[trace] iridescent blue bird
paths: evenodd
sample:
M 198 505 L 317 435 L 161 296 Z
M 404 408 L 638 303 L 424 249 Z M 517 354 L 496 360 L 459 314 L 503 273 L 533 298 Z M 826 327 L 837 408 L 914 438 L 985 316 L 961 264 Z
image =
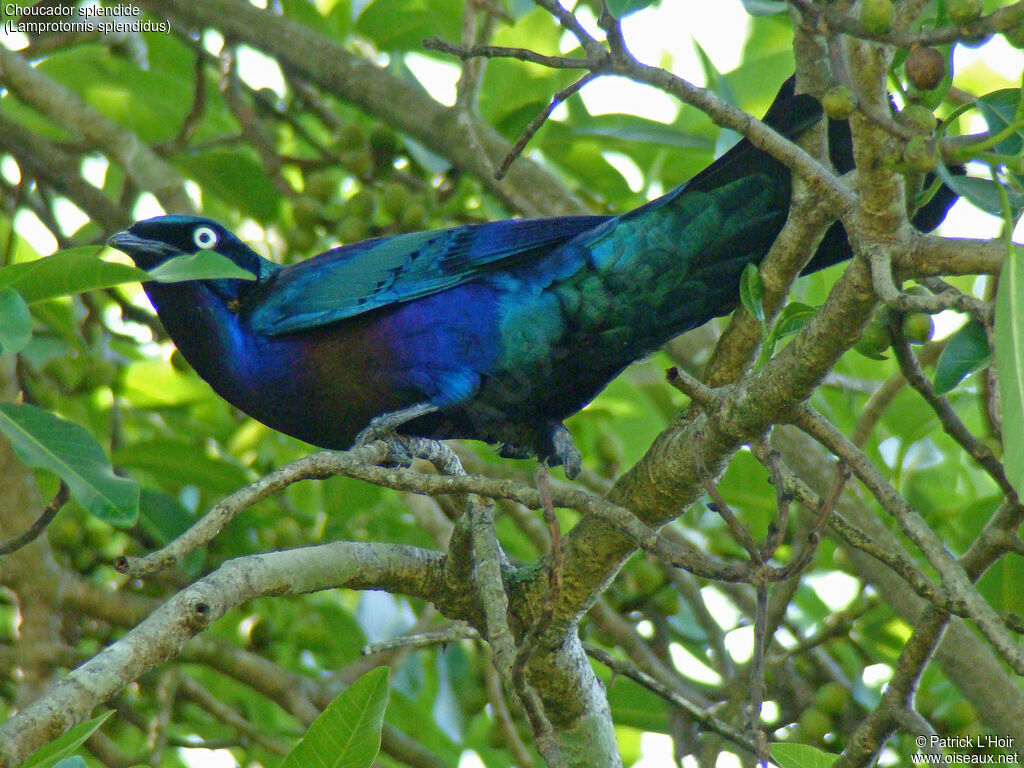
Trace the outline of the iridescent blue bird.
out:
M 731 310 L 737 302 L 739 277 L 747 264 L 761 261 L 786 221 L 791 195 L 790 173 L 785 166 L 744 140 L 687 183 L 628 214 L 503 221 L 380 238 L 339 247 L 286 268 L 264 259 L 216 222 L 189 216 L 163 216 L 139 222 L 108 241 L 146 270 L 178 255 L 214 249 L 257 277 L 255 281 L 226 279 L 143 285 L 169 335 L 195 370 L 225 399 L 267 426 L 321 447 L 347 449 L 367 426 L 401 425 L 401 432 L 437 438 L 470 438 L 500 445 L 503 457 L 535 456 L 563 466 L 571 478 L 580 471 L 580 457 L 562 421 L 586 405 L 623 369 L 677 335 Z M 790 78 L 763 120 L 781 134 L 793 137 L 822 118 L 820 106 L 812 97 L 794 94 Z M 817 269 L 850 257 L 850 249 L 840 224 L 828 232 L 807 270 Z M 955 196 L 944 187 L 917 216 L 918 227 L 933 228 L 942 218 Z M 848 127 L 832 122 L 833 160 L 843 172 L 852 167 Z

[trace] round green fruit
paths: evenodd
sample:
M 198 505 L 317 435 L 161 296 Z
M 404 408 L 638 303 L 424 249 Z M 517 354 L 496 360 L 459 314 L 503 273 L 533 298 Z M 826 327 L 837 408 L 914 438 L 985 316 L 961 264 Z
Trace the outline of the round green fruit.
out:
M 297 228 L 302 229 L 310 229 L 315 226 L 319 219 L 321 214 L 321 205 L 320 201 L 310 195 L 304 195 L 298 197 L 294 200 L 292 205 L 294 222 Z
M 365 239 L 368 233 L 368 228 L 366 220 L 360 218 L 350 217 L 342 220 L 339 227 L 338 234 L 341 239 L 344 243 L 352 243 Z
M 855 350 L 867 357 L 874 360 L 882 360 L 886 359 L 884 354 L 890 346 L 890 338 L 884 322 L 873 321 L 865 327 L 860 338 L 854 346 Z
M 659 567 L 645 557 L 631 566 L 630 570 L 637 592 L 642 595 L 650 595 L 661 587 L 665 581 L 664 575 Z
M 381 125 L 377 125 L 371 131 L 369 138 L 369 142 L 371 147 L 376 154 L 383 159 L 388 159 L 393 158 L 400 148 L 400 142 L 395 132 Z
M 863 0 L 861 7 L 860 21 L 870 34 L 876 35 L 884 33 L 890 29 L 894 16 L 894 7 L 891 0 Z
M 922 134 L 929 134 L 934 131 L 937 125 L 937 121 L 933 113 L 926 107 L 920 104 L 908 104 L 899 114 L 898 119 L 900 123 Z
M 310 195 L 322 201 L 326 201 L 332 197 L 338 189 L 338 185 L 337 181 L 332 174 L 326 171 L 315 171 L 308 174 L 305 179 L 305 192 Z
M 902 332 L 907 341 L 913 344 L 922 344 L 931 340 L 934 332 L 934 324 L 932 318 L 929 314 L 917 312 L 913 312 L 905 315 L 901 324 Z
M 829 89 L 823 96 L 822 105 L 826 114 L 831 118 L 837 120 L 844 120 L 850 117 L 857 106 L 857 99 L 850 89 L 843 85 L 839 85 Z
M 338 148 L 344 151 L 357 150 L 363 148 L 366 141 L 366 136 L 364 130 L 360 125 L 352 123 L 342 126 L 337 135 L 336 143 Z
M 370 190 L 364 189 L 357 192 L 345 203 L 344 210 L 347 217 L 361 218 L 366 220 L 367 224 L 372 219 L 376 211 L 377 205 L 376 195 Z
M 409 193 L 405 186 L 397 182 L 393 182 L 386 185 L 383 189 L 381 195 L 381 201 L 383 209 L 391 216 L 396 219 L 399 219 L 409 203 Z
M 301 254 L 311 251 L 316 246 L 317 240 L 314 230 L 311 228 L 296 228 L 290 231 L 286 237 L 289 245 L 292 250 Z
M 832 715 L 837 715 L 842 712 L 851 698 L 850 691 L 840 683 L 834 681 L 824 684 L 815 694 L 814 706 L 823 712 Z
M 342 164 L 355 175 L 361 178 L 365 178 L 370 177 L 373 173 L 375 166 L 372 152 L 366 148 L 349 151 L 342 153 L 341 160 Z
M 421 227 L 425 224 L 427 216 L 427 209 L 424 203 L 419 201 L 412 201 L 406 207 L 401 216 L 400 222 L 402 227 L 406 229 L 415 229 Z
M 981 15 L 983 11 L 983 4 L 982 0 L 946 0 L 946 8 L 948 16 L 958 25 L 963 26 L 978 19 Z
M 800 740 L 812 744 L 821 743 L 832 727 L 832 720 L 828 715 L 816 707 L 810 707 L 802 712 L 797 721 L 797 733 Z

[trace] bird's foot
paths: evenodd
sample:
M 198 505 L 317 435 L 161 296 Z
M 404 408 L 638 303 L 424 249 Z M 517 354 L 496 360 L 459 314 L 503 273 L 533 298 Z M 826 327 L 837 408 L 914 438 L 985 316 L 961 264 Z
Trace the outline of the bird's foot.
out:
M 498 455 L 503 458 L 516 459 L 524 459 L 536 456 L 547 466 L 562 466 L 566 477 L 571 480 L 576 478 L 582 470 L 582 455 L 575 445 L 571 434 L 563 424 L 559 422 L 551 425 L 547 434 L 541 429 L 539 443 L 527 443 L 530 447 L 510 442 L 502 443 L 498 449 Z M 543 442 L 546 436 L 547 442 Z
M 571 480 L 575 479 L 580 473 L 582 469 L 582 454 L 575 445 L 571 434 L 564 424 L 558 423 L 551 430 L 550 437 L 554 452 L 554 456 L 563 467 L 566 477 Z
M 414 457 L 408 445 L 397 432 L 398 427 L 414 419 L 437 411 L 438 407 L 428 402 L 415 404 L 399 410 L 385 413 L 373 418 L 367 426 L 355 438 L 354 445 L 363 445 L 380 440 L 388 446 L 389 452 L 388 464 L 403 467 L 411 466 Z

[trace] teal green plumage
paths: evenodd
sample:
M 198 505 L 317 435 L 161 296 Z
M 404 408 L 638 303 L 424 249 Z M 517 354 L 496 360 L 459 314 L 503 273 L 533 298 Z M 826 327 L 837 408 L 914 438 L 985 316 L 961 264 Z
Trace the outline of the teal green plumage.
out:
M 145 287 L 170 336 L 195 369 L 227 400 L 271 427 L 324 447 L 346 448 L 375 417 L 421 405 L 435 409 L 403 424 L 402 432 L 440 438 L 471 438 L 501 444 L 503 456 L 535 455 L 579 469 L 561 421 L 584 406 L 626 366 L 681 333 L 733 309 L 743 268 L 764 257 L 785 222 L 791 194 L 789 170 L 744 140 L 691 181 L 625 215 L 503 221 L 378 239 L 337 248 L 285 269 L 261 258 L 215 221 L 168 215 L 140 222 L 110 240 L 147 269 L 177 254 L 212 247 L 255 275 L 255 281 L 227 280 L 167 284 L 147 283 Z M 808 96 L 795 96 L 789 80 L 764 119 L 780 133 L 793 137 L 820 119 L 820 105 Z M 850 257 L 849 245 L 838 223 L 829 232 L 811 264 L 816 268 Z M 927 229 L 937 224 L 955 197 L 944 187 L 916 222 Z M 848 165 L 849 134 L 843 123 L 830 124 L 835 158 Z

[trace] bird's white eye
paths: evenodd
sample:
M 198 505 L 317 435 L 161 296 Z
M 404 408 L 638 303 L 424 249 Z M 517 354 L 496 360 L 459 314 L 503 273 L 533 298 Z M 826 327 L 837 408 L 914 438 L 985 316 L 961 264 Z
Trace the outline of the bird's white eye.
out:
M 198 248 L 206 250 L 212 249 L 216 246 L 218 239 L 216 232 L 211 228 L 206 226 L 202 226 L 195 229 L 193 236 L 194 243 Z

